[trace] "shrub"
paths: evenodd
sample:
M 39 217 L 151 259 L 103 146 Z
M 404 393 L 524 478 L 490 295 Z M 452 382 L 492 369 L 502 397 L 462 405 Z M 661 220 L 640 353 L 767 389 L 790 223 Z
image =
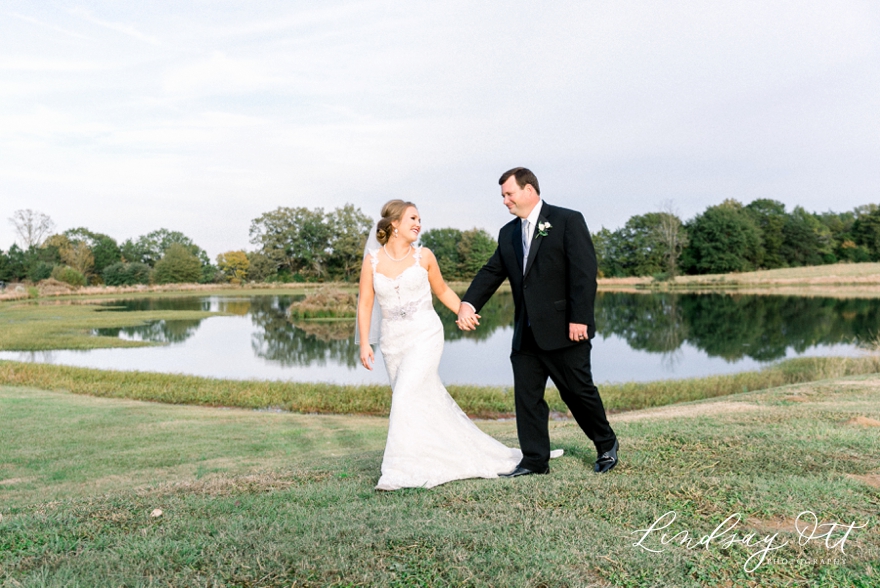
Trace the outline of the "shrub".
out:
M 55 266 L 51 274 L 51 277 L 58 281 L 63 282 L 75 287 L 80 287 L 85 286 L 86 282 L 85 275 L 69 266 Z
M 151 268 L 146 264 L 138 262 L 128 263 L 119 262 L 106 267 L 103 273 L 103 277 L 106 284 L 112 286 L 123 286 L 141 284 L 147 284 L 150 282 Z

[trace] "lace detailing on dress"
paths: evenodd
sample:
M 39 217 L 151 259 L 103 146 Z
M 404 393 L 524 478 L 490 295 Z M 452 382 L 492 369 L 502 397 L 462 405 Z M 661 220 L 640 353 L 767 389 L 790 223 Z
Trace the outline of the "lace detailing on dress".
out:
M 423 301 L 419 302 L 412 302 L 389 308 L 382 308 L 382 314 L 383 320 L 413 320 L 417 312 L 421 310 L 433 310 L 433 306 L 431 300 Z

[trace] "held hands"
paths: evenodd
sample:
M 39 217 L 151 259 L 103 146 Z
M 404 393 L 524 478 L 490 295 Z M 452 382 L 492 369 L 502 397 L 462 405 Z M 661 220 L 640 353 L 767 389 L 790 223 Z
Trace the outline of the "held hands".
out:
M 479 324 L 480 315 L 476 313 L 470 304 L 461 302 L 458 314 L 458 318 L 456 322 L 460 329 L 466 331 L 474 331 Z
M 585 341 L 589 339 L 588 330 L 588 326 L 584 324 L 569 323 L 569 336 L 570 340 L 577 342 L 581 341 Z
M 361 344 L 360 351 L 360 360 L 363 366 L 367 369 L 371 371 L 373 369 L 372 365 L 375 361 L 373 350 L 371 345 L 365 343 Z

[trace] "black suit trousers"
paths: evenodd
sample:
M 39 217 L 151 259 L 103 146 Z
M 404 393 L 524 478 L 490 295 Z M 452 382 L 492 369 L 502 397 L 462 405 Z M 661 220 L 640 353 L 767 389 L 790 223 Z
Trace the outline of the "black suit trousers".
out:
M 512 352 L 511 358 L 514 374 L 517 430 L 523 457 L 521 466 L 534 471 L 543 471 L 548 465 L 550 449 L 548 424 L 549 408 L 544 398 L 545 389 L 548 377 L 552 380 L 579 426 L 595 446 L 599 455 L 612 448 L 616 437 L 607 420 L 603 404 L 591 375 L 591 341 L 585 341 L 565 348 L 549 351 L 541 350 L 536 343 L 530 327 L 525 326 L 520 347 Z

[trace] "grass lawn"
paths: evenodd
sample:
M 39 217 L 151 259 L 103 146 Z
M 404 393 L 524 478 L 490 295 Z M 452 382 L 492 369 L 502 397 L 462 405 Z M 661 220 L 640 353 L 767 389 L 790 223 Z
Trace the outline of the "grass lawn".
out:
M 168 405 L 68 394 L 18 386 L 0 386 L 0 586 L 721 586 L 880 586 L 880 448 L 880 383 L 875 376 L 860 376 L 739 394 L 723 398 L 610 416 L 621 441 L 621 465 L 608 475 L 596 476 L 589 470 L 595 453 L 572 421 L 551 422 L 551 439 L 567 455 L 553 462 L 550 476 L 454 482 L 431 490 L 375 491 L 387 422 L 383 417 L 311 415 Z M 642 541 L 657 554 L 634 545 L 654 521 L 671 510 L 677 515 L 668 535 L 687 531 L 696 541 L 737 512 L 742 521 L 723 538 L 754 532 L 750 547 L 717 539 L 707 547 L 689 550 L 677 541 L 661 546 L 659 532 Z M 803 510 L 816 514 L 816 522 L 867 525 L 851 532 L 840 546 L 841 527 L 827 540 L 819 535 L 799 546 L 795 520 Z M 774 536 L 772 558 L 749 573 L 744 568 L 762 538 Z M 515 445 L 514 422 L 481 422 L 480 426 L 504 442 Z

